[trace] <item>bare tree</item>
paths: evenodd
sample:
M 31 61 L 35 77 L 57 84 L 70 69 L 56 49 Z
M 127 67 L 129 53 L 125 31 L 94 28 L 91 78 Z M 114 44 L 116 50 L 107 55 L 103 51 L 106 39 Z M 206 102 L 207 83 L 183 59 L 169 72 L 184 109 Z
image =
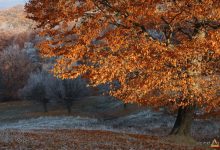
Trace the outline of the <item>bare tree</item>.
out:
M 29 100 L 33 100 L 39 102 L 41 102 L 44 106 L 44 108 L 47 108 L 47 103 L 54 103 L 58 104 L 59 103 L 63 103 L 66 107 L 68 111 L 68 113 L 71 113 L 72 102 L 76 99 L 75 98 L 81 97 L 88 96 L 92 94 L 92 90 L 86 86 L 87 82 L 81 78 L 78 78 L 74 80 L 62 80 L 53 76 L 47 72 L 45 71 L 41 71 L 43 72 L 33 73 L 31 74 L 26 86 L 22 89 L 20 91 L 20 96 L 25 99 Z
M 80 77 L 73 80 L 69 79 L 68 80 L 64 80 L 63 83 L 65 91 L 64 97 L 64 101 L 66 105 L 68 112 L 69 113 L 71 113 L 72 103 L 75 99 L 76 98 L 82 97 L 89 96 L 92 94 L 92 89 L 87 87 L 87 82 L 81 78 Z

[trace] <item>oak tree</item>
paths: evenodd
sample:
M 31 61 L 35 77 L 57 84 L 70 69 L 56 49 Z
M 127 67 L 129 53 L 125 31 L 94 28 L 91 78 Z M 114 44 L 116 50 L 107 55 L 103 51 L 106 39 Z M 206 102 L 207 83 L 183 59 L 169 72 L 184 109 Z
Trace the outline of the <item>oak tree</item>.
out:
M 163 107 L 167 107 L 173 110 L 178 110 L 177 120 L 171 133 L 174 134 L 187 136 L 190 132 L 190 126 L 192 121 L 195 108 L 199 108 L 205 111 L 211 111 L 219 108 L 220 104 L 220 98 L 219 94 L 220 86 L 220 43 L 220 4 L 218 0 L 113 0 L 31 0 L 24 6 L 28 15 L 27 17 L 36 21 L 41 29 L 40 35 L 47 38 L 38 45 L 43 56 L 48 57 L 58 57 L 56 65 L 54 66 L 53 73 L 60 78 L 76 78 L 81 75 L 90 80 L 90 84 L 94 86 L 105 83 L 112 83 L 110 94 L 128 103 L 138 103 L 156 108 Z M 116 81 L 120 86 L 115 87 Z

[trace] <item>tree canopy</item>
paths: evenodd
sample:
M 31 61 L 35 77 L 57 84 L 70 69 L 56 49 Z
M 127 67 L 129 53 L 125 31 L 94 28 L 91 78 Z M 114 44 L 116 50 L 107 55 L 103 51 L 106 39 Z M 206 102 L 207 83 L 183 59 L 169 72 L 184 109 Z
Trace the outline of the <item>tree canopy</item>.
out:
M 90 84 L 94 86 L 104 83 L 112 83 L 110 94 L 127 102 L 149 105 L 154 107 L 169 106 L 174 109 L 180 106 L 185 106 L 195 104 L 199 107 L 205 107 L 207 111 L 220 107 L 220 98 L 219 94 L 220 88 L 220 30 L 220 4 L 218 0 L 113 0 L 30 0 L 25 7 L 28 17 L 34 20 L 38 23 L 38 27 L 42 29 L 40 34 L 46 38 L 38 46 L 43 56 L 48 57 L 58 57 L 56 65 L 54 66 L 53 73 L 57 76 L 63 78 L 76 78 L 81 75 L 90 79 Z M 115 82 L 120 83 L 120 87 L 115 87 Z

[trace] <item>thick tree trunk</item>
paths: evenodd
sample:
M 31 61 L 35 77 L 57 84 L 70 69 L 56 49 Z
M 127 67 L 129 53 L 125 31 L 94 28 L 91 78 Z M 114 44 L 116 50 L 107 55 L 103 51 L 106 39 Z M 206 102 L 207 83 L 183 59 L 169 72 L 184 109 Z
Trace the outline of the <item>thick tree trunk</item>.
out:
M 191 127 L 193 119 L 194 112 L 195 108 L 195 106 L 193 106 L 189 105 L 191 106 L 181 107 L 178 109 L 178 113 L 175 123 L 171 132 L 170 133 L 171 135 L 186 136 L 190 136 L 191 131 Z

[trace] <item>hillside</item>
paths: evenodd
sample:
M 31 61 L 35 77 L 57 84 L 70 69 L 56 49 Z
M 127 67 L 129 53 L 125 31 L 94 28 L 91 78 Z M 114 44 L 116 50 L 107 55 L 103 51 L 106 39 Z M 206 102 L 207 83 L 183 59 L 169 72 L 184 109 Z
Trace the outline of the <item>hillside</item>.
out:
M 14 32 L 22 32 L 32 28 L 33 26 L 33 22 L 25 17 L 26 15 L 24 11 L 24 9 L 22 5 L 20 5 L 7 9 L 0 10 L 0 31 L 2 31 L 7 32 L 5 31 Z
M 11 44 L 13 41 L 17 40 L 19 41 L 18 37 L 19 38 L 20 38 L 28 39 L 29 38 L 24 36 L 29 36 L 29 33 L 31 33 L 34 26 L 34 25 L 33 21 L 30 20 L 25 17 L 26 15 L 24 11 L 24 9 L 22 5 L 20 5 L 7 9 L 0 10 L 0 51 L 4 48 Z M 18 41 L 17 43 L 19 43 Z M 20 36 L 21 35 L 23 36 Z

